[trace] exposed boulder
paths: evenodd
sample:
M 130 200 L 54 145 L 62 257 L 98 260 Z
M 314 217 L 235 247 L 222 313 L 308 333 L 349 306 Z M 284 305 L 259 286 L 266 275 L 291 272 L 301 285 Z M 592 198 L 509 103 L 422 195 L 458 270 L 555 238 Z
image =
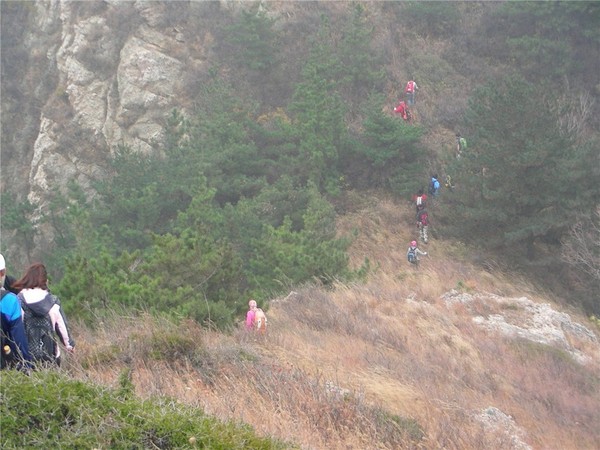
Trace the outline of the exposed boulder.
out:
M 504 297 L 488 293 L 463 293 L 453 290 L 441 296 L 448 307 L 460 304 L 470 308 L 478 301 L 483 302 L 493 312 L 483 316 L 476 313 L 475 308 L 471 308 L 475 315 L 472 320 L 477 324 L 491 331 L 512 337 L 516 337 L 551 346 L 567 351 L 576 360 L 581 363 L 585 363 L 589 358 L 583 351 L 576 347 L 575 343 L 598 342 L 598 339 L 594 333 L 583 325 L 572 321 L 571 317 L 567 313 L 556 311 L 548 303 L 537 303 L 525 297 L 515 298 Z

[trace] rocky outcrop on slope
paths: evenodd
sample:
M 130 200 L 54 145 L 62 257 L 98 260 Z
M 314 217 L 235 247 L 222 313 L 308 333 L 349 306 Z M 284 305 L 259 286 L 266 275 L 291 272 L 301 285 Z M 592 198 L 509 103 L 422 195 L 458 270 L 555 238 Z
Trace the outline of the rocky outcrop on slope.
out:
M 487 293 L 469 294 L 453 290 L 441 296 L 448 307 L 459 304 L 470 307 L 479 301 L 490 307 L 490 313 L 484 316 L 476 313 L 473 318 L 473 322 L 489 330 L 506 336 L 524 339 L 558 348 L 567 352 L 577 361 L 583 364 L 588 360 L 589 356 L 575 346 L 575 343 L 588 342 L 597 343 L 598 339 L 594 333 L 584 326 L 572 320 L 569 314 L 554 310 L 548 303 L 537 303 L 525 297 L 515 298 L 509 298 Z

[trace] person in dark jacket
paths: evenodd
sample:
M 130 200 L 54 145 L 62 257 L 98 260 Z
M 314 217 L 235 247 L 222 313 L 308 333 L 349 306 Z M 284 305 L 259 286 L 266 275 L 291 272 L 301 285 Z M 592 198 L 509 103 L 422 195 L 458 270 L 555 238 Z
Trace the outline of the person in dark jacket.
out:
M 4 280 L 0 285 L 0 287 L 2 287 L 7 291 L 14 293 L 14 294 L 18 294 L 18 291 L 16 290 L 12 287 L 16 280 L 15 278 L 6 274 L 6 270 L 4 270 L 5 275 L 4 276 Z
M 6 267 L 5 258 L 0 253 L 0 304 L 2 347 L 0 350 L 0 369 L 14 367 L 25 370 L 30 368 L 31 357 L 29 350 L 25 332 L 20 302 L 15 294 L 4 288 L 6 280 Z
M 417 192 L 418 193 L 413 195 L 412 199 L 414 204 L 415 204 L 416 210 L 417 215 L 419 213 L 418 212 L 426 207 L 427 196 L 424 192 L 424 188 L 422 188 Z

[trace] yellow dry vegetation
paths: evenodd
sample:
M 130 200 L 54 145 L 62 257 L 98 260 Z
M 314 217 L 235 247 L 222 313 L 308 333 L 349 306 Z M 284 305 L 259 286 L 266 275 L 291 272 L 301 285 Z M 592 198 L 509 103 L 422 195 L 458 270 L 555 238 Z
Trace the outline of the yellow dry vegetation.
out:
M 272 302 L 267 312 L 270 328 L 266 338 L 247 334 L 242 328 L 229 335 L 206 330 L 191 322 L 174 324 L 147 316 L 137 319 L 111 316 L 96 330 L 79 327 L 78 353 L 68 361 L 68 368 L 76 377 L 114 386 L 124 367 L 131 367 L 136 391 L 140 396 L 167 395 L 225 420 L 244 421 L 261 433 L 296 442 L 304 449 L 375 449 L 414 448 L 431 449 L 530 448 L 592 449 L 600 437 L 595 421 L 600 415 L 600 345 L 596 342 L 570 342 L 591 357 L 586 366 L 578 364 L 558 350 L 523 341 L 505 338 L 474 325 L 473 316 L 503 313 L 499 307 L 481 300 L 471 308 L 460 304 L 447 306 L 441 296 L 453 289 L 463 293 L 526 296 L 538 302 L 554 303 L 534 286 L 505 273 L 487 271 L 472 264 L 467 250 L 459 244 L 432 239 L 418 271 L 408 265 L 404 256 L 409 242 L 416 236 L 412 223 L 412 205 L 374 196 L 360 210 L 346 214 L 339 222 L 339 233 L 356 235 L 351 251 L 351 262 L 356 268 L 368 257 L 374 270 L 365 282 L 341 283 L 331 289 L 309 285 Z M 383 436 L 376 409 L 419 423 L 424 435 L 422 440 L 397 440 Z M 477 415 L 493 406 L 512 418 L 514 424 L 490 428 L 477 420 Z M 183 351 L 178 357 L 155 356 L 149 343 L 157 341 L 157 335 L 170 337 Z M 585 317 L 573 316 L 574 320 L 587 324 Z

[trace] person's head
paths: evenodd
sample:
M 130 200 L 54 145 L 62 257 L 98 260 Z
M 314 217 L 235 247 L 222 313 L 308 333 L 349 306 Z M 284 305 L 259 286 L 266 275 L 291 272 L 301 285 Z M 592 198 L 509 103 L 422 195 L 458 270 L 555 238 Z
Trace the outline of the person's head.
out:
M 251 299 L 248 304 L 251 309 L 253 309 L 257 307 L 257 302 L 255 300 Z
M 432 174 L 432 178 L 433 178 L 437 180 L 438 178 L 438 174 L 434 174 L 433 176 Z
M 424 189 L 422 188 L 421 187 L 418 191 L 418 195 L 421 196 L 424 194 Z
M 0 254 L 0 286 L 4 286 L 4 282 L 6 274 L 6 265 L 5 260 L 2 254 Z
M 457 138 L 460 138 L 461 136 L 460 132 L 457 132 L 456 135 Z
M 41 263 L 34 263 L 28 268 L 22 278 L 15 282 L 13 286 L 14 288 L 23 289 L 39 288 L 44 289 L 48 289 L 47 285 L 48 281 L 47 272 L 45 266 Z
M 417 243 L 414 239 L 412 242 L 411 240 L 410 246 L 413 247 L 417 247 Z

